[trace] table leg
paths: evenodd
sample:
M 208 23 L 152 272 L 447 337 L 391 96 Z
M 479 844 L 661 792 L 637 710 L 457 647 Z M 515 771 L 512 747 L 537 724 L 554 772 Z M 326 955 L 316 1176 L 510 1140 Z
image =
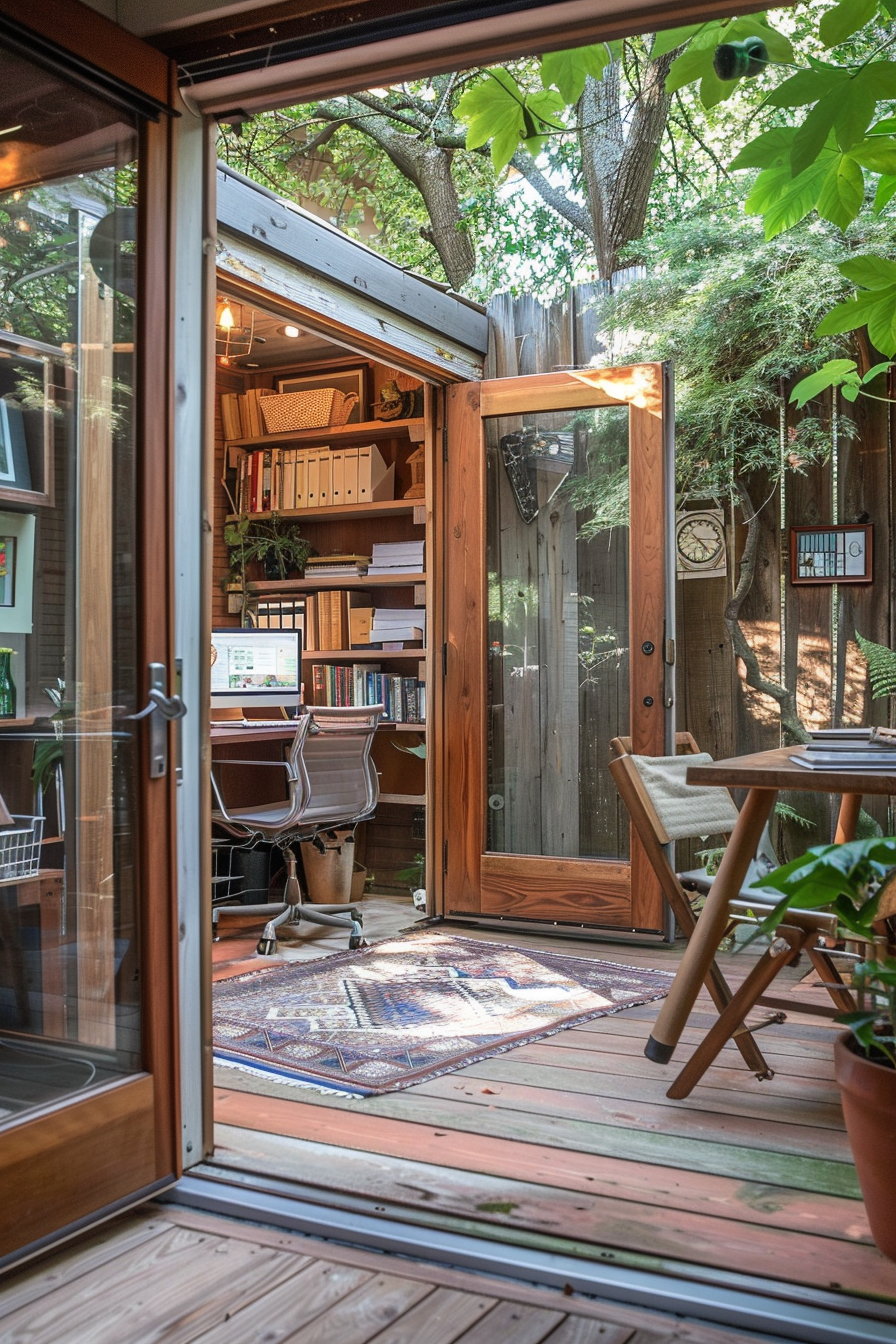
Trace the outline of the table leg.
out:
M 645 1054 L 652 1062 L 667 1063 L 671 1058 L 728 924 L 729 901 L 738 897 L 744 879 L 776 797 L 777 789 L 753 788 L 749 792 L 698 920 L 696 928 L 684 951 L 682 959 L 645 1048 Z
M 862 802 L 862 794 L 842 794 L 836 829 L 834 843 L 842 843 L 855 838 L 857 824 Z

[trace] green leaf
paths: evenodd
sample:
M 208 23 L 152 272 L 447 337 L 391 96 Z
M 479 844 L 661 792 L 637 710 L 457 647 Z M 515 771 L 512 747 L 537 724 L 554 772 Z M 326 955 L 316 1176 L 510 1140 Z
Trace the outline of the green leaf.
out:
M 793 387 L 789 400 L 800 409 L 810 400 L 829 388 L 840 384 L 842 380 L 857 368 L 855 361 L 849 360 L 833 360 L 826 363 L 819 370 L 803 379 Z
M 891 292 L 869 311 L 867 322 L 868 335 L 873 344 L 885 355 L 890 356 L 896 354 L 896 286 Z M 887 291 L 872 291 L 879 294 Z
M 850 78 L 846 70 L 830 67 L 823 70 L 803 70 L 792 76 L 769 94 L 767 100 L 768 104 L 778 107 L 795 107 L 814 103 Z
M 896 694 L 896 651 L 867 639 L 856 632 L 856 641 L 867 665 L 873 699 L 886 698 Z
M 763 133 L 747 144 L 729 165 L 729 170 L 734 170 L 758 167 L 762 168 L 780 165 L 785 158 L 789 158 L 791 150 L 798 128 L 779 126 Z
M 581 96 L 588 75 L 600 80 L 611 59 L 610 54 L 605 44 L 598 44 L 570 50 L 549 53 L 542 57 L 540 68 L 540 77 L 545 88 L 556 87 L 567 105 L 575 104 Z
M 491 159 L 496 172 L 500 172 L 507 165 L 522 141 L 536 155 L 543 144 L 543 132 L 547 129 L 559 129 L 559 124 L 546 119 L 563 105 L 562 95 L 550 88 L 526 96 L 511 75 L 501 68 L 487 71 L 489 78 L 467 90 L 459 101 L 456 109 L 458 118 L 468 124 L 466 146 L 470 149 L 479 148 L 491 139 Z
M 896 98 L 896 62 L 884 60 L 871 63 L 861 68 L 855 78 L 871 89 L 876 99 L 891 99 Z
M 793 138 L 790 161 L 792 174 L 795 178 L 812 164 L 818 157 L 825 145 L 836 120 L 840 114 L 842 91 L 838 90 L 833 93 L 825 95 L 808 114 Z
M 672 51 L 693 37 L 708 25 L 698 24 L 668 29 L 656 33 L 649 57 L 653 60 Z
M 863 376 L 861 380 L 863 385 L 870 383 L 876 378 L 893 367 L 892 361 L 883 361 L 871 367 Z M 894 670 L 896 670 L 896 654 L 893 654 L 893 660 Z M 894 693 L 896 693 L 896 686 L 894 686 Z
M 896 116 L 882 118 L 870 128 L 869 133 L 873 135 L 880 134 L 889 134 L 896 133 Z
M 745 204 L 746 213 L 762 214 L 766 240 L 770 240 L 805 217 L 815 205 L 830 170 L 833 155 L 826 153 L 796 178 L 792 177 L 789 166 L 767 169 L 760 173 Z
M 844 382 L 840 388 L 841 394 L 848 402 L 856 402 L 860 391 L 859 387 L 849 382 Z
M 845 333 L 865 325 L 877 304 L 896 298 L 896 285 L 884 290 L 863 291 L 852 299 L 837 305 L 824 317 L 815 330 L 815 337 Z
M 819 25 L 819 34 L 825 47 L 829 48 L 838 45 L 871 21 L 877 12 L 877 0 L 840 0 L 839 4 L 822 15 Z
M 889 175 L 896 174 L 896 139 L 882 137 L 866 139 L 849 150 L 850 157 L 870 171 Z
M 878 183 L 873 209 L 875 214 L 879 214 L 885 208 L 896 192 L 896 175 L 882 175 Z
M 711 67 L 703 76 L 700 82 L 699 96 L 704 107 L 708 109 L 714 107 L 731 97 L 737 91 L 738 81 L 721 81 Z
M 844 231 L 860 212 L 864 199 L 864 179 L 862 168 L 847 155 L 838 155 L 829 169 L 816 203 L 817 213 Z
M 713 74 L 713 48 L 692 44 L 673 62 L 666 79 L 665 86 L 667 92 L 672 93 L 683 87 L 704 77 L 708 74 Z
M 846 151 L 861 142 L 876 110 L 876 99 L 873 89 L 865 82 L 858 78 L 835 90 L 829 98 L 839 102 L 839 107 L 834 123 L 837 142 L 842 151 Z
M 869 289 L 879 289 L 896 283 L 896 262 L 876 255 L 857 255 L 839 264 L 838 269 L 843 276 L 851 282 Z

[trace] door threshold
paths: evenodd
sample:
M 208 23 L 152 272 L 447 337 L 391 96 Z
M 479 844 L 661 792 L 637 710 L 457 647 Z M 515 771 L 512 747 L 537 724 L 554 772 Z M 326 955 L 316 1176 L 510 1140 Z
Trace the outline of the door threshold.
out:
M 541 1287 L 572 1291 L 598 1300 L 639 1306 L 698 1322 L 735 1327 L 783 1340 L 822 1344 L 890 1344 L 896 1324 L 896 1307 L 875 1300 L 858 1301 L 855 1297 L 676 1262 L 662 1261 L 579 1244 L 565 1246 L 558 1238 L 540 1238 L 556 1247 L 534 1245 L 532 1236 L 504 1227 L 484 1225 L 475 1233 L 452 1230 L 445 1216 L 428 1224 L 410 1220 L 403 1209 L 269 1177 L 222 1169 L 206 1162 L 191 1170 L 159 1200 L 276 1227 L 304 1236 L 423 1262 L 430 1262 Z

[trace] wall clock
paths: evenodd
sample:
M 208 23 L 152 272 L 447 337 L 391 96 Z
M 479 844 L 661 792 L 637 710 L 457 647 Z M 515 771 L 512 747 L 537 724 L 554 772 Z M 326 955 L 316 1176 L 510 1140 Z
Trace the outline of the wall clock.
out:
M 727 560 L 724 511 L 720 509 L 701 509 L 683 512 L 678 515 L 676 525 L 676 541 L 677 573 L 681 578 L 718 577 L 727 575 Z

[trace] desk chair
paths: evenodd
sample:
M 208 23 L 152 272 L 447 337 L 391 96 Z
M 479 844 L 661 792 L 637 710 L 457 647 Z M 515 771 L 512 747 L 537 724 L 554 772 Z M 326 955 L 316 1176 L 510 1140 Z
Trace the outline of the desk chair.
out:
M 713 880 L 704 870 L 676 874 L 666 848 L 674 840 L 731 834 L 739 814 L 726 788 L 688 785 L 684 777 L 689 765 L 709 761 L 689 733 L 678 733 L 675 757 L 645 757 L 632 754 L 630 737 L 614 738 L 609 768 L 636 831 L 684 936 L 690 939 L 698 918 L 691 903 L 696 892 L 706 894 Z M 837 1012 L 855 1010 L 854 1000 L 820 938 L 837 936 L 836 916 L 816 911 L 789 910 L 766 951 L 754 964 L 739 989 L 733 994 L 715 960 L 704 983 L 720 1015 L 677 1079 L 669 1095 L 686 1096 L 730 1038 L 738 1048 L 748 1067 L 762 1080 L 774 1076 L 751 1034 L 784 1019 L 782 1008 L 806 1010 L 791 1000 L 766 997 L 764 991 L 779 972 L 805 951 L 832 998 Z M 780 892 L 752 888 L 750 884 L 778 865 L 766 833 L 752 863 L 739 899 L 731 902 L 726 937 L 738 923 L 758 924 L 780 900 Z M 778 1010 L 770 1017 L 750 1027 L 745 1024 L 746 1015 L 757 1005 Z
M 271 955 L 277 950 L 277 928 L 302 922 L 350 930 L 349 948 L 363 947 L 361 911 L 353 904 L 307 904 L 303 901 L 293 844 L 303 842 L 321 844 L 320 835 L 333 830 L 349 831 L 375 811 L 379 791 L 377 775 L 369 754 L 383 705 L 359 707 L 310 707 L 296 721 L 295 734 L 289 746 L 286 761 L 219 761 L 214 764 L 261 765 L 286 771 L 287 795 L 282 801 L 255 806 L 228 808 L 213 767 L 213 822 L 229 834 L 251 844 L 269 842 L 281 849 L 288 873 L 282 902 L 255 905 L 217 906 L 212 911 L 216 937 L 220 921 L 229 917 L 261 916 L 267 921 L 257 947 L 260 955 Z

